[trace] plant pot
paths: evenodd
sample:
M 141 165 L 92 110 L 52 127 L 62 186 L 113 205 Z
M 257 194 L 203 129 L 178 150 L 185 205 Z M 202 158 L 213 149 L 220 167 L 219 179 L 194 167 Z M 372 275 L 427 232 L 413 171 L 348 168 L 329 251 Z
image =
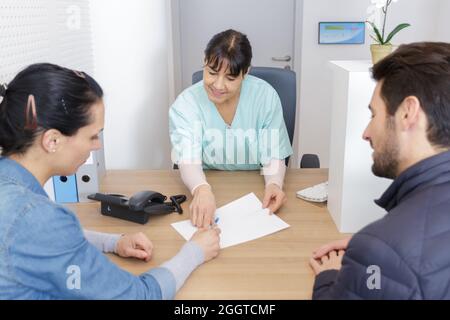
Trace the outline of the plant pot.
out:
M 375 64 L 387 56 L 391 53 L 392 53 L 393 47 L 392 45 L 386 45 L 372 44 L 370 47 L 371 51 L 372 59 L 373 64 Z

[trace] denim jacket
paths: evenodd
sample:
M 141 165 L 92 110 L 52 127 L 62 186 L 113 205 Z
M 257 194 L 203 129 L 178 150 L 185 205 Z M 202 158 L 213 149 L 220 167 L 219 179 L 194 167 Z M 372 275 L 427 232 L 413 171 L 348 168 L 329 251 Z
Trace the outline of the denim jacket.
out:
M 174 297 L 176 288 L 174 275 L 167 269 L 162 267 L 155 268 L 148 272 L 135 276 L 117 267 L 99 250 L 86 240 L 81 226 L 75 214 L 66 208 L 51 201 L 37 180 L 30 172 L 13 160 L 0 157 L 0 299 L 170 299 Z

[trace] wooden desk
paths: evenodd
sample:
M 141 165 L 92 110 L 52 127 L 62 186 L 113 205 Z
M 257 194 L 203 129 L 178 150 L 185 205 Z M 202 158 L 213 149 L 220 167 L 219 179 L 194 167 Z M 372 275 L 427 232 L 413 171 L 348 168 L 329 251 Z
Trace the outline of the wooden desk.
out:
M 310 299 L 313 285 L 314 275 L 308 264 L 312 250 L 325 243 L 346 236 L 339 233 L 327 210 L 326 205 L 310 203 L 297 198 L 295 192 L 301 189 L 327 180 L 327 170 L 320 169 L 296 169 L 287 171 L 285 185 L 288 201 L 277 214 L 292 227 L 269 236 L 222 250 L 217 258 L 199 267 L 190 277 L 177 295 L 176 299 Z M 102 216 L 99 211 L 99 203 L 92 203 L 71 205 L 85 228 L 102 232 L 125 233 L 143 232 L 152 240 L 155 246 L 153 259 L 147 263 L 131 259 L 125 259 L 112 255 L 108 255 L 114 263 L 136 275 L 156 266 L 175 255 L 185 241 L 170 225 L 174 222 L 187 219 L 191 196 L 183 205 L 184 215 L 175 214 L 151 218 L 145 226 L 114 218 Z M 189 194 L 179 177 L 178 171 L 109 171 L 102 184 L 102 193 L 120 193 L 129 196 L 138 191 L 145 190 L 155 190 L 167 195 Z M 258 172 L 207 172 L 207 178 L 215 193 L 218 207 L 253 191 L 262 201 L 264 191 L 263 178 Z

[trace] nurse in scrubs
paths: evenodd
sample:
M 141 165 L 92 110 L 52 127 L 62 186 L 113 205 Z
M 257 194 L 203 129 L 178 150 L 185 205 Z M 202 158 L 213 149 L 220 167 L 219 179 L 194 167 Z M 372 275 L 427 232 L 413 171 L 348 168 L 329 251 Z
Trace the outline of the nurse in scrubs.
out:
M 214 191 L 207 181 L 203 170 L 261 170 L 265 180 L 265 191 L 263 207 L 275 212 L 285 203 L 286 196 L 282 189 L 286 169 L 285 159 L 293 153 L 283 116 L 283 112 L 280 99 L 275 89 L 266 82 L 249 74 L 252 56 L 252 48 L 245 34 L 232 30 L 227 30 L 216 35 L 210 40 L 205 51 L 203 74 L 203 80 L 186 89 L 179 95 L 169 111 L 169 124 L 172 147 L 172 159 L 178 165 L 182 180 L 194 196 L 190 208 L 190 216 L 193 226 L 206 227 L 214 223 L 214 215 L 216 208 Z

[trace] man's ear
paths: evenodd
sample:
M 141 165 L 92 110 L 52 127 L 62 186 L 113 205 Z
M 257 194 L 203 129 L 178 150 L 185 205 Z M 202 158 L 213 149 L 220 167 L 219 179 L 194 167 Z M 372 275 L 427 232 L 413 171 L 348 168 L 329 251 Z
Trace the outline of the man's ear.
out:
M 63 136 L 59 130 L 54 129 L 50 129 L 45 131 L 42 135 L 41 143 L 44 150 L 48 153 L 56 153 L 57 151 L 61 146 L 63 138 Z
M 421 104 L 417 97 L 413 96 L 407 96 L 403 101 L 399 107 L 397 111 L 398 115 L 398 119 L 400 123 L 401 128 L 404 130 L 408 130 L 418 125 L 419 124 L 420 116 L 423 112 L 422 107 L 421 109 Z

